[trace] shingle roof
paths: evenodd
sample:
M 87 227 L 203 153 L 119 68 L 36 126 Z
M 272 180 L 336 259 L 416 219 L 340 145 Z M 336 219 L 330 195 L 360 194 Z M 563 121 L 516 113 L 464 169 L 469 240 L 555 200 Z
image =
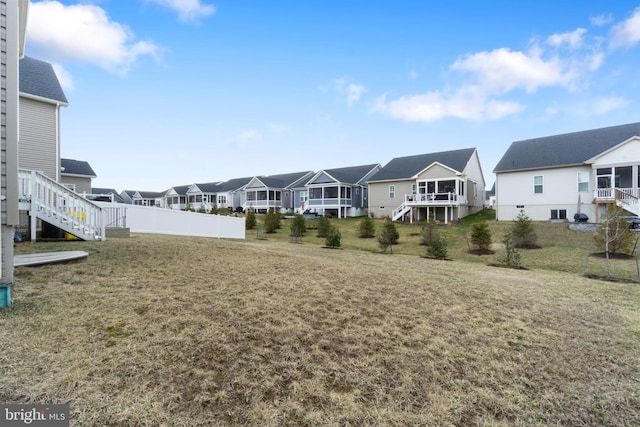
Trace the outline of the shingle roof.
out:
M 494 169 L 494 173 L 510 171 L 576 165 L 581 164 L 593 157 L 600 154 L 634 136 L 640 136 L 640 123 L 627 124 L 597 129 L 531 139 L 513 142 Z
M 307 176 L 311 174 L 311 171 L 306 171 L 304 172 L 300 172 L 284 174 L 265 176 L 258 176 L 257 178 L 264 184 L 269 188 L 288 188 L 293 185 L 298 181 Z
M 187 191 L 191 186 L 192 185 L 180 185 L 182 186 L 178 186 L 170 187 L 179 195 L 186 195 Z M 168 189 L 167 192 L 169 191 Z
M 113 195 L 113 199 L 115 202 L 122 203 L 124 202 L 124 200 L 118 193 L 115 189 L 105 188 L 100 188 L 92 187 L 91 192 L 92 195 Z
M 452 169 L 460 172 L 464 171 L 467 164 L 476 149 L 474 148 L 463 149 L 434 153 L 394 158 L 371 178 L 368 182 L 390 180 L 407 179 L 411 178 L 435 162 L 440 163 Z
M 246 177 L 244 178 L 238 178 L 232 179 L 219 183 L 217 190 L 219 192 L 225 192 L 237 190 L 247 185 L 251 181 L 252 177 Z
M 330 169 L 325 169 L 322 171 L 329 175 L 341 183 L 356 184 L 375 168 L 379 164 L 367 164 L 369 165 L 364 165 L 340 168 Z
M 40 97 L 66 104 L 69 104 L 53 68 L 49 63 L 25 56 L 19 62 L 19 91 L 23 93 Z
M 60 159 L 62 168 L 61 173 L 63 175 L 78 175 L 91 177 L 95 178 L 97 176 L 91 167 L 88 162 L 62 158 Z

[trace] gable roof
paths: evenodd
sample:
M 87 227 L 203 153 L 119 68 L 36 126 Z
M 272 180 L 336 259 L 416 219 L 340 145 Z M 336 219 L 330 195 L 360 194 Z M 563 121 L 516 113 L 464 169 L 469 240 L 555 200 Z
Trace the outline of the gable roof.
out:
M 284 174 L 266 176 L 262 176 L 254 177 L 264 184 L 267 188 L 278 188 L 283 189 L 292 187 L 299 181 L 308 176 L 312 174 L 312 171 L 305 171 L 303 172 L 299 172 Z
M 98 177 L 97 176 L 91 167 L 88 162 L 61 158 L 61 175 L 65 175 L 84 176 L 94 178 Z
M 92 187 L 91 190 L 91 194 L 97 196 L 103 195 L 106 196 L 113 196 L 114 201 L 119 203 L 123 203 L 124 201 L 122 198 L 115 189 L 107 188 L 100 188 Z
M 26 56 L 19 60 L 19 91 L 22 93 L 58 102 L 66 106 L 68 102 L 53 68 L 49 63 Z
M 367 177 L 376 167 L 380 167 L 380 164 L 370 164 L 366 165 L 329 169 L 324 169 L 313 176 L 306 185 L 313 185 L 315 180 L 321 176 L 326 175 L 335 180 L 335 182 L 350 184 L 359 184 L 361 180 Z
M 220 192 L 226 192 L 238 190 L 245 186 L 251 181 L 252 177 L 245 177 L 243 178 L 238 178 L 232 179 L 219 183 L 217 191 Z
M 494 169 L 494 173 L 521 170 L 557 167 L 583 164 L 588 160 L 635 136 L 640 136 L 640 122 L 628 124 L 570 133 L 518 141 L 513 142 Z
M 440 163 L 456 171 L 463 172 L 476 148 L 463 149 L 410 156 L 394 158 L 371 178 L 368 182 L 378 181 L 408 179 L 414 177 L 426 168 L 434 163 Z
M 192 186 L 190 185 L 182 185 L 180 186 L 176 186 L 169 188 L 165 194 L 169 192 L 172 188 L 174 190 L 177 195 L 185 195 L 187 194 L 187 190 Z

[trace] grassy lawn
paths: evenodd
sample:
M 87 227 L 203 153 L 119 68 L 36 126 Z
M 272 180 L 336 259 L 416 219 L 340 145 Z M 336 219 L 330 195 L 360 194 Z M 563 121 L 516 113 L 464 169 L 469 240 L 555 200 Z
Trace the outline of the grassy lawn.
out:
M 425 258 L 417 226 L 398 226 L 402 238 L 391 254 L 380 254 L 375 239 L 355 238 L 358 219 L 333 220 L 342 233 L 343 250 L 324 249 L 324 241 L 308 231 L 300 244 L 291 242 L 285 222 L 278 233 L 263 236 L 250 230 L 245 241 L 150 235 L 96 242 L 63 242 L 21 243 L 15 248 L 18 253 L 59 250 L 86 250 L 91 255 L 83 262 L 17 269 L 13 308 L 0 311 L 0 378 L 0 402 L 70 403 L 72 426 L 165 425 L 194 426 L 225 425 L 309 426 L 322 425 L 485 425 L 489 426 L 534 425 L 640 425 L 640 284 L 583 278 L 585 250 L 592 240 L 591 233 L 571 232 L 565 224 L 536 224 L 541 249 L 522 251 L 524 270 L 490 267 L 495 255 L 478 256 L 467 254 L 468 223 L 439 229 L 449 243 L 450 262 Z M 618 277 L 635 277 L 635 261 L 614 261 L 612 270 Z M 496 243 L 509 224 L 489 221 Z M 588 268 L 604 273 L 598 259 L 589 259 Z

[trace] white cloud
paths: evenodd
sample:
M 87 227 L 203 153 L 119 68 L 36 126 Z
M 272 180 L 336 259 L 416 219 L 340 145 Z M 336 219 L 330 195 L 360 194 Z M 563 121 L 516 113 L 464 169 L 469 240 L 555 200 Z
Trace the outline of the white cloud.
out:
M 629 100 L 623 98 L 617 97 L 610 97 L 606 98 L 601 98 L 597 99 L 592 103 L 591 108 L 591 112 L 596 115 L 602 115 L 615 110 L 621 109 L 630 104 Z
M 610 45 L 612 48 L 629 47 L 636 45 L 640 40 L 640 7 L 637 7 L 629 18 L 614 26 L 612 29 L 610 40 Z
M 537 48 L 533 49 L 529 52 L 512 51 L 505 48 L 501 48 L 489 52 L 485 51 L 470 55 L 462 59 L 457 60 L 451 67 L 452 70 L 468 72 L 471 79 L 489 93 L 504 93 L 517 88 L 524 89 L 528 92 L 533 92 L 542 86 L 570 85 L 575 77 L 564 63 L 558 57 L 553 57 L 548 60 L 542 58 Z
M 612 22 L 613 18 L 611 14 L 601 14 L 603 15 L 594 16 L 590 18 L 590 20 L 591 24 L 598 27 L 606 25 Z
M 346 89 L 347 95 L 347 102 L 350 106 L 355 102 L 359 101 L 362 93 L 366 90 L 364 86 L 362 85 L 353 84 L 349 84 Z
M 178 13 L 179 19 L 183 21 L 194 21 L 213 14 L 217 11 L 214 6 L 202 3 L 200 0 L 146 0 L 147 2 L 157 4 L 168 8 Z
M 485 120 L 493 120 L 522 111 L 526 107 L 515 102 L 494 100 L 485 97 L 473 88 L 467 87 L 450 94 L 446 94 L 436 91 L 424 94 L 401 97 L 395 100 L 386 102 L 386 94 L 378 98 L 373 108 L 375 112 L 381 112 L 393 118 L 408 122 L 430 122 L 439 120 L 449 117 L 453 117 L 461 119 L 478 121 Z
M 552 35 L 547 38 L 547 42 L 552 46 L 559 47 L 563 45 L 567 45 L 571 47 L 571 48 L 575 48 L 581 45 L 583 41 L 583 37 L 586 32 L 586 30 L 582 28 L 579 28 L 571 32 L 563 33 L 557 33 Z
M 58 58 L 93 63 L 105 69 L 122 75 L 126 74 L 133 65 L 141 56 L 150 55 L 155 57 L 159 56 L 160 48 L 153 43 L 146 41 L 135 41 L 135 36 L 127 27 L 119 23 L 112 21 L 103 9 L 97 6 L 88 4 L 64 5 L 57 1 L 32 2 L 29 12 L 27 29 L 28 41 L 37 45 L 43 50 Z

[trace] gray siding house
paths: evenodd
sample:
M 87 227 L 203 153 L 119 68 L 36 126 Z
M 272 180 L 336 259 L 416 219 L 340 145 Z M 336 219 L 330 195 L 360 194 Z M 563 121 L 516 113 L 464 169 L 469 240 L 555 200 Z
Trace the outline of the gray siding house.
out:
M 97 176 L 88 162 L 61 158 L 60 179 L 61 183 L 77 193 L 84 194 L 92 194 L 92 179 L 96 178 Z
M 481 210 L 485 200 L 485 181 L 476 148 L 463 149 L 403 157 L 394 158 L 369 180 L 369 213 L 374 217 L 391 217 L 393 221 L 407 219 L 411 222 L 433 218 L 445 222 L 456 220 Z
M 20 134 L 18 168 L 39 171 L 55 181 L 60 181 L 60 108 L 68 106 L 68 102 L 52 67 L 49 63 L 25 56 L 19 62 L 20 90 L 19 104 L 20 110 Z
M 300 188 L 313 174 L 312 170 L 294 173 L 275 175 L 253 177 L 244 189 L 245 197 L 243 208 L 246 210 L 253 209 L 257 212 L 264 213 L 273 208 L 278 212 L 284 212 L 295 209 L 295 189 Z
M 2 130 L 0 134 L 1 168 L 0 174 L 1 192 L 0 205 L 1 209 L 0 242 L 0 284 L 2 291 L 1 295 L 4 299 L 0 306 L 11 305 L 10 291 L 14 278 L 14 262 L 13 241 L 15 227 L 19 225 L 18 204 L 18 158 L 19 98 L 19 58 L 23 56 L 28 5 L 28 0 L 0 0 L 0 71 L 0 90 L 2 94 L 0 98 L 0 119 Z
M 364 215 L 368 205 L 368 189 L 367 180 L 381 169 L 381 164 L 369 164 L 365 165 L 331 169 L 325 169 L 318 172 L 305 184 L 308 194 L 308 201 L 303 211 L 308 210 L 323 215 L 335 216 L 339 218 L 346 217 L 352 217 Z

